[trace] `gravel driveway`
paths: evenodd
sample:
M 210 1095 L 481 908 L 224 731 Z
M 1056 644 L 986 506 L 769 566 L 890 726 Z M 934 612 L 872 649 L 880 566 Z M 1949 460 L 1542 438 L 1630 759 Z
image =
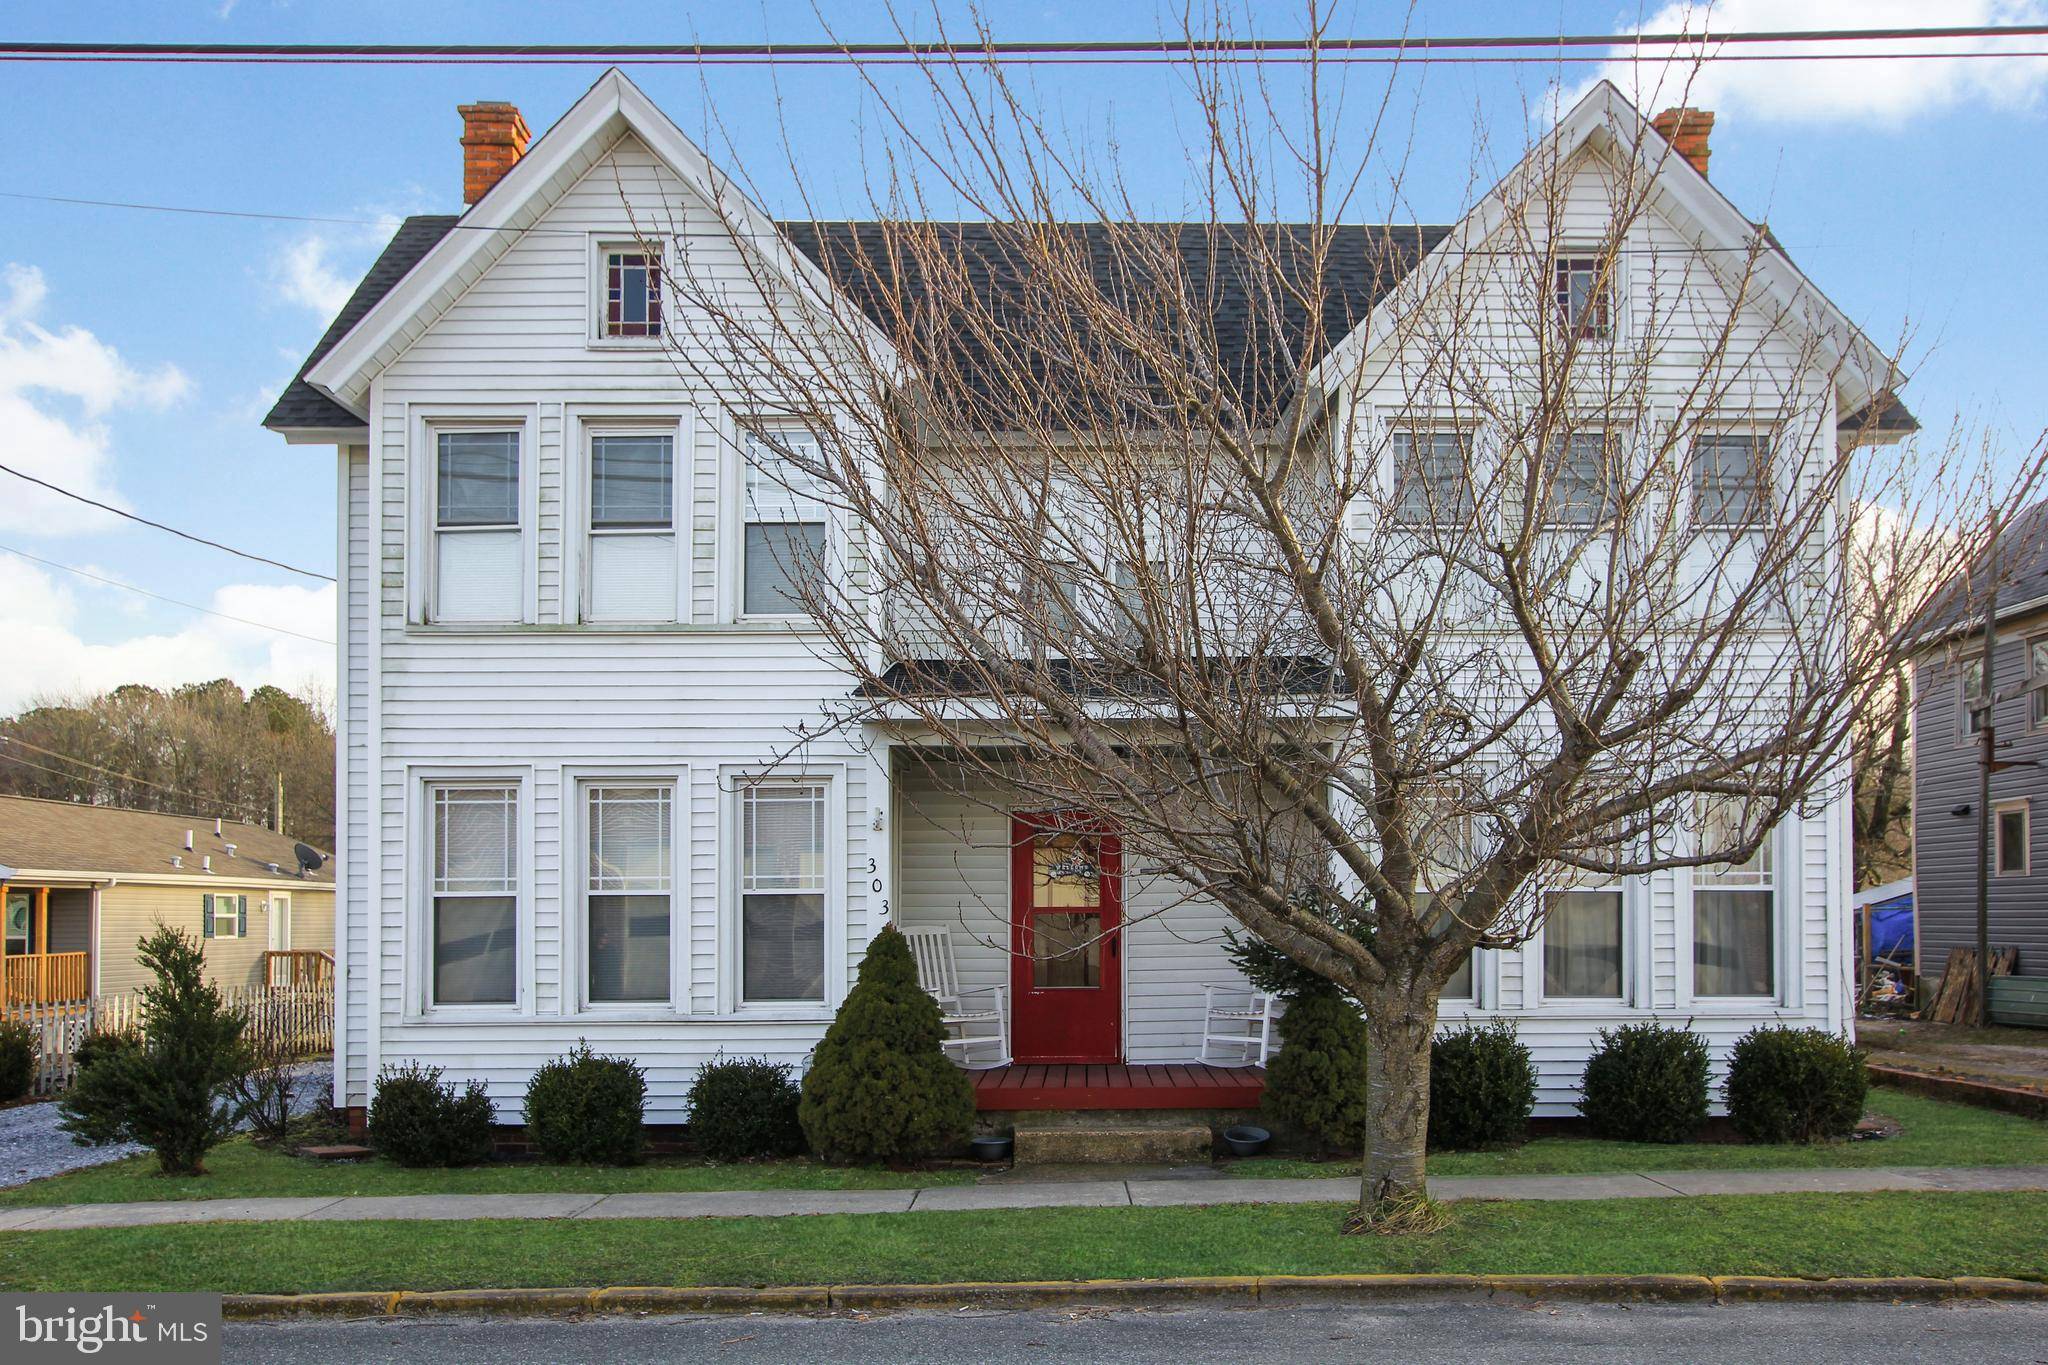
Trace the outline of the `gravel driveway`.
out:
M 20 1185 L 39 1178 L 114 1161 L 147 1150 L 137 1145 L 125 1143 L 102 1147 L 80 1147 L 59 1128 L 59 1110 L 55 1102 L 41 1102 L 0 1110 L 0 1188 Z M 306 1064 L 297 1083 L 298 1104 L 305 1108 L 331 1092 L 332 1062 L 324 1059 Z

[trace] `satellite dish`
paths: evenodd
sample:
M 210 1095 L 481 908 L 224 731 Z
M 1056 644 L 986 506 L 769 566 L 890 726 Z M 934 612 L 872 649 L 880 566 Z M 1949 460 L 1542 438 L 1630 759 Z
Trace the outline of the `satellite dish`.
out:
M 301 875 L 318 870 L 326 860 L 325 855 L 304 842 L 297 842 L 294 847 Z

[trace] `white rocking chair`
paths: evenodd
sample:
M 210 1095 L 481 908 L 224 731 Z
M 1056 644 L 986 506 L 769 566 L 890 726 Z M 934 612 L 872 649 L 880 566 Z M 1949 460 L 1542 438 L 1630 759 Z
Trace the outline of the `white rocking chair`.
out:
M 961 987 L 948 928 L 938 926 L 901 928 L 913 954 L 921 986 L 936 999 L 948 1031 L 959 1030 L 941 1043 L 948 1056 L 964 1067 L 976 1067 L 969 1054 L 986 1049 L 994 1049 L 994 1059 L 979 1063 L 981 1070 L 1006 1065 L 1011 1061 L 1005 987 L 1000 985 Z
M 1277 1014 L 1276 999 L 1272 994 L 1241 988 L 1205 986 L 1205 1013 L 1201 1053 L 1203 1064 L 1234 1067 L 1265 1066 L 1270 1054 L 1273 1022 Z M 1243 1054 L 1231 1061 L 1212 1057 L 1212 1050 L 1223 1050 L 1227 1053 L 1232 1048 Z

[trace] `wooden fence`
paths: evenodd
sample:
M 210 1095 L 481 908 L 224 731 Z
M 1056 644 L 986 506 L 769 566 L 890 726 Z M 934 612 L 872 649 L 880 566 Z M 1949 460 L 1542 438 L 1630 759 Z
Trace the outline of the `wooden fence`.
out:
M 82 1002 L 0 1005 L 0 1018 L 27 1023 L 39 1033 L 41 1047 L 33 1093 L 45 1096 L 69 1086 L 76 1073 L 75 1052 L 86 1034 L 96 1031 L 142 1034 L 140 993 L 127 992 Z M 251 1023 L 245 1036 L 260 1044 L 282 1045 L 295 1056 L 309 1057 L 332 1053 L 335 997 L 330 985 L 322 988 L 225 988 L 221 993 L 228 1006 L 246 1011 Z

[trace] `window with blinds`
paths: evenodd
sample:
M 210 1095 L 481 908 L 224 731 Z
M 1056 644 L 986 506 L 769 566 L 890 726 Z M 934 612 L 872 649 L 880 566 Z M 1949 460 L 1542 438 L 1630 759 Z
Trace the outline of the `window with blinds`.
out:
M 666 622 L 677 619 L 678 560 L 675 509 L 675 438 L 672 432 L 634 431 L 593 434 L 589 439 L 589 542 L 586 608 L 590 621 Z
M 584 789 L 587 841 L 585 908 L 588 1001 L 594 1004 L 665 1003 L 671 999 L 671 948 L 673 913 L 673 786 L 592 784 Z
M 776 429 L 746 432 L 743 438 L 743 487 L 740 612 L 747 617 L 805 615 L 801 584 L 824 567 L 829 542 L 829 525 L 823 488 L 791 456 L 816 461 L 820 448 L 816 435 L 803 430 Z
M 430 788 L 430 911 L 431 1003 L 438 1005 L 511 1004 L 517 997 L 518 879 L 517 827 L 518 791 L 516 786 L 439 784 Z
M 430 615 L 433 620 L 457 622 L 503 622 L 521 619 L 523 567 L 521 557 L 520 472 L 520 433 L 515 430 L 446 430 L 435 433 L 435 496 L 433 517 L 434 587 Z
M 744 1003 L 824 1002 L 824 974 L 825 919 L 828 887 L 827 786 L 821 782 L 751 784 L 739 792 L 741 997 Z

